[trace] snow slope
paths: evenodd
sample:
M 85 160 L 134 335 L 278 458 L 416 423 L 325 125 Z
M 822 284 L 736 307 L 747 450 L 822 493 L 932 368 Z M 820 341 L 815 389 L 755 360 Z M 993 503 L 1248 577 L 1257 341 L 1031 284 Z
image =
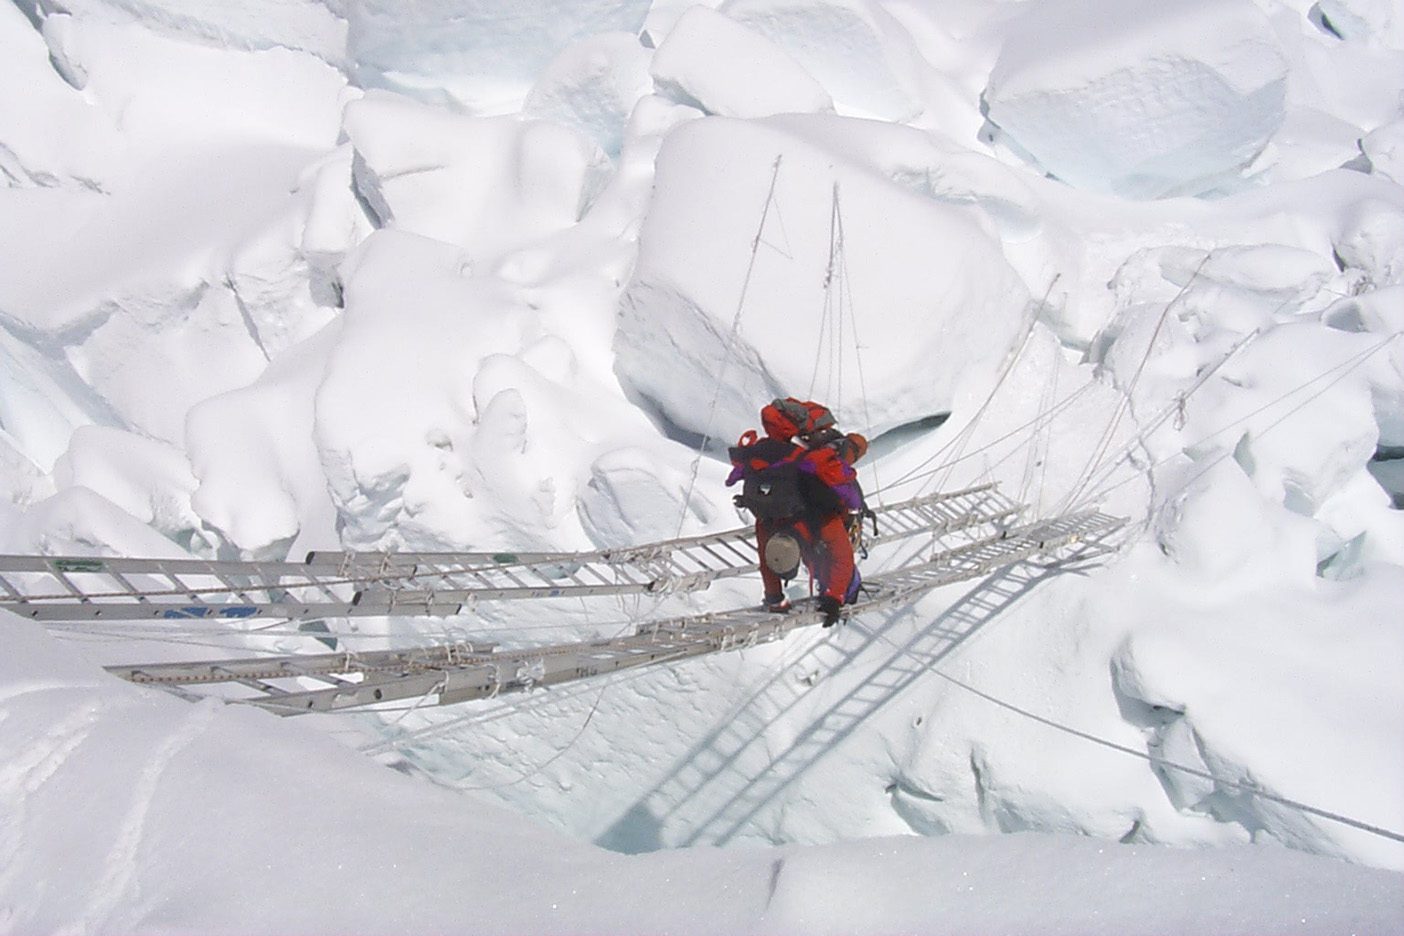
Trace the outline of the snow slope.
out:
M 1120 554 L 1076 573 L 1029 579 L 1026 570 L 937 591 L 910 607 L 715 658 L 488 703 L 287 722 L 259 713 L 154 695 L 106 677 L 97 664 L 299 648 L 291 629 L 55 632 L 0 614 L 0 932 L 131 931 L 1396 932 L 1404 927 L 1404 630 L 1404 513 L 1404 199 L 1398 159 L 1404 67 L 1398 13 L 1364 0 L 1116 3 L 1087 0 L 761 0 L 556 3 L 172 3 L 88 0 L 0 9 L 0 552 L 280 558 L 315 549 L 587 549 L 737 527 L 721 451 L 775 394 L 821 397 L 875 442 L 861 479 L 884 502 L 991 479 L 1043 516 L 1094 505 L 1129 518 Z M 612 634 L 651 616 L 753 604 L 759 584 L 746 579 L 678 599 L 493 606 L 456 619 L 326 621 L 352 648 L 478 637 L 518 645 Z
M 211 701 L 191 704 L 121 684 L 26 625 L 6 622 L 0 740 L 11 753 L 0 776 L 5 822 L 0 828 L 0 918 L 7 932 L 530 932 L 815 933 L 985 930 L 1090 933 L 1192 932 L 1208 919 L 1217 933 L 1387 931 L 1404 890 L 1398 875 L 1277 848 L 1186 852 L 1048 835 L 882 839 L 812 848 L 689 850 L 634 858 L 605 852 L 539 828 L 501 809 L 377 766 L 311 726 Z

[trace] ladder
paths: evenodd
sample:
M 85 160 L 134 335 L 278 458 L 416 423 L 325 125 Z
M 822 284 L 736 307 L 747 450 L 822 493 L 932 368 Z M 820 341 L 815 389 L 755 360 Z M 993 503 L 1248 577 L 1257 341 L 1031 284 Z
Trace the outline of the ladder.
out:
M 640 594 L 663 595 L 703 590 L 717 580 L 755 571 L 758 557 L 752 529 L 744 529 L 618 549 L 559 553 L 499 552 L 445 553 L 420 552 L 390 553 L 312 552 L 304 562 L 253 562 L 175 559 L 0 555 L 0 608 L 35 621 L 236 620 L 255 618 L 296 619 L 362 616 L 447 616 L 465 613 L 478 601 Z M 877 545 L 923 535 L 941 536 L 965 529 L 1013 523 L 1023 508 L 988 484 L 878 508 L 879 531 L 868 540 Z
M 817 625 L 824 619 L 814 599 L 805 599 L 784 615 L 753 607 L 639 624 L 634 634 L 613 638 L 508 650 L 467 642 L 405 650 L 305 654 L 249 659 L 111 666 L 107 670 L 129 681 L 190 694 L 193 688 L 221 687 L 227 700 L 250 704 L 282 715 L 353 710 L 408 698 L 445 705 L 544 687 L 639 667 L 749 647 L 781 638 L 798 627 Z M 890 608 L 943 585 L 978 578 L 1015 563 L 1036 559 L 1054 562 L 1111 551 L 1106 538 L 1123 524 L 1122 519 L 1091 511 L 1010 527 L 991 525 L 988 530 L 919 561 L 869 578 L 860 601 L 843 609 L 846 616 Z

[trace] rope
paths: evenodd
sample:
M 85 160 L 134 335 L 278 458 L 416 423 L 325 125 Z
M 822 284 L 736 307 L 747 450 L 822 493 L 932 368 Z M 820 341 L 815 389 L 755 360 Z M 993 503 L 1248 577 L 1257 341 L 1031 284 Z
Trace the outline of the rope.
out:
M 846 297 L 849 313 L 848 319 L 853 338 L 856 367 L 859 379 L 863 405 L 865 427 L 870 437 L 873 433 L 873 424 L 868 399 L 862 353 L 862 346 L 858 331 L 857 316 L 853 311 L 852 287 L 847 265 L 846 252 L 843 248 L 845 241 L 838 186 L 835 182 L 834 193 L 834 213 L 837 223 L 840 253 L 839 255 L 841 276 L 840 291 L 841 300 Z M 869 469 L 873 479 L 873 492 L 879 506 L 883 504 L 882 495 L 883 490 L 877 467 L 877 457 L 875 452 L 873 457 L 869 462 Z
M 892 485 L 896 486 L 912 478 L 955 446 L 957 457 L 936 467 L 933 471 L 920 476 L 929 478 L 944 470 L 946 474 L 938 486 L 944 486 L 949 480 L 954 465 L 964 460 L 963 452 L 980 420 L 988 409 L 995 396 L 1016 365 L 1029 341 L 1038 318 L 1039 308 L 1035 307 L 1030 310 L 1027 322 L 1013 352 L 1006 357 L 994 385 L 968 424 L 951 440 Z M 1044 303 L 1062 274 L 1056 274 L 1050 282 L 1044 294 Z M 920 490 L 924 491 L 928 485 L 924 485 Z
M 501 789 L 515 785 L 535 776 L 568 752 L 583 735 L 593 719 L 608 687 L 608 683 L 602 687 L 585 719 L 569 742 L 548 759 L 512 780 L 496 784 L 473 786 L 458 786 L 454 788 L 465 791 L 481 791 Z
M 1035 426 L 1030 438 L 1028 455 L 1021 478 L 1017 500 L 1022 503 L 1026 502 L 1028 493 L 1034 482 L 1036 470 L 1040 466 L 1039 457 L 1040 440 L 1045 437 L 1041 426 Z M 1039 412 L 1046 411 L 1052 404 L 1052 400 L 1056 398 L 1056 384 L 1060 361 L 1055 349 L 1054 359 L 1049 369 L 1049 376 L 1045 382 L 1039 398 Z M 1046 457 L 1047 449 L 1051 444 L 1051 420 L 1048 427 L 1043 466 L 1046 467 Z M 1034 504 L 1034 514 L 1038 513 L 1038 505 Z
M 1289 410 L 1258 433 L 1260 437 L 1273 430 L 1284 421 L 1318 398 L 1391 343 L 1404 335 L 1404 329 L 1390 335 L 1370 348 L 1358 353 L 1251 411 L 1247 414 L 1224 425 L 1171 455 L 1148 466 L 1146 470 L 1151 470 L 1181 456 L 1184 448 L 1192 448 L 1245 422 L 1314 384 L 1329 377 L 1335 371 L 1346 368 L 1323 386 Z M 1139 473 L 1122 481 L 1104 487 L 1088 495 L 1083 502 L 1090 503 L 1094 499 L 1103 497 L 1139 477 Z M 1187 488 L 1233 452 L 1222 453 L 1204 465 L 1202 469 L 1187 480 L 1183 486 Z
M 823 288 L 824 294 L 824 303 L 821 316 L 812 374 L 807 394 L 813 400 L 825 342 L 825 335 L 833 315 L 834 302 L 832 288 L 835 276 L 838 251 L 837 182 L 835 182 L 830 217 L 829 251 Z M 836 335 L 830 339 L 831 345 L 841 342 L 841 335 Z M 831 385 L 826 388 L 826 400 L 829 396 Z M 830 365 L 830 380 L 832 377 L 832 359 Z
M 1208 252 L 1196 267 L 1188 281 L 1166 305 L 1158 318 L 1144 352 L 1116 408 L 1110 421 L 1082 472 L 1078 476 L 1081 480 L 1072 487 L 1055 510 L 1055 514 L 1061 512 L 1077 500 L 1090 480 L 1113 437 L 1125 410 L 1129 408 L 1132 396 L 1151 356 L 1160 333 L 1174 306 L 1189 290 L 1212 255 Z
M 1388 839 L 1404 843 L 1404 834 L 1282 796 L 1263 789 L 1255 784 L 1237 781 L 1172 761 L 1158 755 L 1137 750 L 1091 733 L 1059 722 L 1008 702 L 944 672 L 908 649 L 897 644 L 880 631 L 866 630 L 871 634 L 904 654 L 938 677 L 993 704 L 1043 725 L 1121 753 L 1132 756 L 1164 769 L 1174 770 L 1214 782 L 1253 796 L 1275 802 L 1301 812 L 1346 825 Z
M 783 156 L 777 156 L 773 164 L 772 176 L 756 232 L 752 240 L 750 256 L 733 319 L 725 354 L 717 375 L 704 432 L 691 468 L 691 475 L 682 505 L 675 535 L 680 537 L 695 488 L 703 455 L 711 437 L 712 428 L 718 403 L 726 372 L 735 350 L 746 298 L 754 271 L 765 225 L 773 203 L 781 163 Z
M 1158 755 L 1140 751 L 1042 716 L 996 697 L 932 667 L 931 673 L 985 700 L 1036 722 L 1098 745 L 1141 759 L 1161 768 L 1177 771 L 1214 782 L 1261 799 L 1265 799 L 1311 815 L 1339 823 L 1385 838 L 1404 843 L 1404 834 L 1273 793 L 1255 784 L 1237 781 L 1172 761 Z
M 1117 468 L 1130 458 L 1137 447 L 1144 447 L 1149 436 L 1172 418 L 1182 419 L 1187 401 L 1213 377 L 1222 367 L 1262 332 L 1255 328 L 1232 345 L 1219 360 L 1200 374 L 1188 389 L 1176 395 L 1174 399 L 1157 413 L 1130 439 L 1119 448 L 1116 456 L 1087 479 L 1087 494 L 1068 508 L 1075 510 L 1098 499 L 1098 488 L 1110 478 Z
M 1047 429 L 1037 488 L 1037 505 L 1035 509 L 1036 514 L 1041 514 L 1046 485 L 1047 471 L 1048 462 L 1052 452 L 1052 441 L 1053 437 L 1052 422 L 1050 419 Z M 1051 405 L 1051 401 L 1056 398 L 1057 394 L 1060 346 L 1054 350 L 1055 358 L 1052 368 L 1053 376 L 1048 397 L 1040 402 L 1044 406 Z M 1034 435 L 1037 437 L 1037 428 Z
M 1032 427 L 1036 427 L 1044 421 L 1049 420 L 1072 405 L 1081 396 L 1097 384 L 1089 382 L 1082 385 L 1049 410 L 1038 414 L 1011 430 L 983 445 L 947 462 L 942 462 L 927 470 L 922 470 L 954 443 L 948 443 L 939 451 L 892 482 L 887 485 L 889 489 L 896 488 L 932 477 L 984 452 Z

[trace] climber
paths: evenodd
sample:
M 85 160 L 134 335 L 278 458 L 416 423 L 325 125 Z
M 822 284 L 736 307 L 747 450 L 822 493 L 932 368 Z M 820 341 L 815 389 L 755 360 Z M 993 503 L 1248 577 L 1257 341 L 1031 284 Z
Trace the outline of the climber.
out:
M 774 400 L 760 411 L 764 437 L 749 429 L 729 452 L 734 466 L 726 485 L 744 483 L 734 502 L 754 513 L 766 608 L 779 613 L 790 609 L 783 588 L 804 563 L 819 588 L 819 603 L 826 627 L 838 622 L 841 607 L 856 600 L 860 582 L 850 533 L 866 508 L 853 465 L 867 450 L 867 440 L 857 433 L 842 434 L 829 410 L 818 403 L 786 398 Z

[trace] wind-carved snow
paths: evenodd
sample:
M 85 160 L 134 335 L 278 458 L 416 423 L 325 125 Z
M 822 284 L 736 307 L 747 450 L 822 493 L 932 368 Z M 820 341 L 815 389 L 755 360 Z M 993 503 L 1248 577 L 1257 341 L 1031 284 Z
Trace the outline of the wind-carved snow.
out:
M 266 0 L 243 3 L 227 3 L 211 0 L 65 0 L 60 14 L 45 11 L 46 22 L 58 16 L 69 16 L 87 21 L 120 24 L 135 23 L 156 33 L 221 48 L 257 51 L 280 48 L 307 52 L 337 66 L 344 62 L 347 24 L 330 3 L 311 0 Z
M 197 486 L 184 453 L 176 447 L 131 433 L 100 426 L 85 426 L 75 431 L 68 449 L 55 465 L 53 475 L 60 489 L 82 487 L 99 494 L 132 516 L 175 542 L 196 553 L 212 552 L 210 539 L 200 519 L 191 508 L 191 497 Z
M 618 32 L 596 35 L 571 44 L 554 57 L 537 78 L 522 106 L 522 115 L 529 118 L 551 120 L 574 128 L 593 140 L 605 154 L 614 159 L 620 155 L 630 114 L 638 100 L 653 89 L 648 69 L 652 53 L 641 44 L 639 37 L 631 33 Z
M 481 118 L 459 116 L 406 98 L 375 92 L 346 106 L 345 128 L 357 152 L 354 173 L 358 191 L 374 212 L 380 224 L 464 247 L 472 264 L 489 264 L 505 252 L 577 223 L 597 188 L 607 160 L 590 140 L 562 125 L 543 121 L 521 121 L 511 117 Z
M 252 384 L 208 399 L 192 409 L 187 421 L 186 438 L 188 457 L 198 485 L 191 493 L 190 505 L 201 521 L 244 555 L 271 558 L 300 554 L 334 536 L 334 512 L 313 435 L 315 392 L 325 373 L 326 361 L 341 326 L 338 320 L 271 363 Z M 296 549 L 293 542 L 302 533 L 307 548 Z
M 343 540 L 360 548 L 459 549 L 489 543 L 504 545 L 551 542 L 583 549 L 590 544 L 577 512 L 577 500 L 591 462 L 614 446 L 628 446 L 653 434 L 640 414 L 620 400 L 595 400 L 600 390 L 564 341 L 543 332 L 543 313 L 519 290 L 497 279 L 465 276 L 466 258 L 456 246 L 386 229 L 371 236 L 346 268 L 346 309 L 315 398 L 315 438 Z M 392 386 L 365 381 L 364 375 L 379 370 L 403 374 Z M 415 301 L 406 304 L 402 290 L 406 281 L 415 283 Z
M 1249 0 L 1135 0 L 1110 7 L 1082 0 L 1057 0 L 1035 6 L 1011 26 L 983 97 L 987 116 L 999 140 L 1057 178 L 1079 187 L 1138 199 L 1200 193 L 1230 185 L 1261 152 L 1283 120 L 1288 66 L 1264 17 Z
M 101 190 L 106 173 L 104 151 L 117 145 L 117 137 L 107 115 L 80 97 L 53 69 L 44 40 L 14 4 L 7 2 L 0 10 L 0 86 L 25 88 L 25 94 L 7 95 L 0 102 L 0 182 L 7 186 L 67 187 L 82 190 Z
M 695 105 L 709 114 L 729 117 L 754 118 L 789 112 L 832 112 L 833 99 L 803 68 L 776 45 L 721 14 L 704 7 L 692 7 L 675 24 L 652 58 L 651 73 L 659 92 L 683 104 Z M 743 62 L 745 67 L 720 71 L 711 64 L 721 58 Z

